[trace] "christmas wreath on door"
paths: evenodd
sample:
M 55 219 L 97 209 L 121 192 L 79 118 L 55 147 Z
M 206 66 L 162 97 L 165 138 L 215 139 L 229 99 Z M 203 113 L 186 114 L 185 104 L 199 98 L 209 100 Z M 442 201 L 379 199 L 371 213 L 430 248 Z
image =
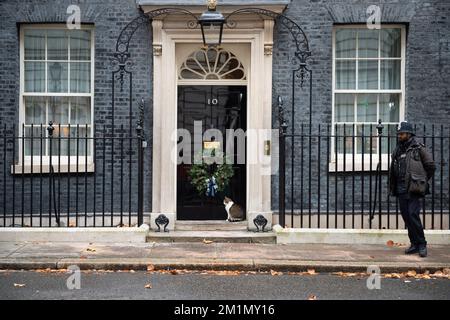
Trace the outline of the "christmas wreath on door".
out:
M 216 156 L 214 150 L 209 154 L 201 153 L 201 163 L 194 163 L 191 167 L 188 173 L 192 184 L 195 188 L 199 195 L 205 195 L 208 197 L 215 197 L 218 192 L 223 192 L 229 184 L 231 179 L 234 175 L 234 171 L 231 164 L 227 163 L 227 159 L 222 152 Z M 220 159 L 219 163 L 218 163 L 212 159 L 216 160 Z

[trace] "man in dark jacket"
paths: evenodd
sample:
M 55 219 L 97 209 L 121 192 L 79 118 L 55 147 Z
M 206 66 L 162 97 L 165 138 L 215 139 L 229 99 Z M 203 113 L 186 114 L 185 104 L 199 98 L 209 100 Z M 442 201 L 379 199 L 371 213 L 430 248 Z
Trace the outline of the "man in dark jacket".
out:
M 398 143 L 392 155 L 392 160 L 390 168 L 389 181 L 390 191 L 391 195 L 397 196 L 399 200 L 400 210 L 407 229 L 411 245 L 405 252 L 407 254 L 419 253 L 420 257 L 427 257 L 427 250 L 423 227 L 420 218 L 420 199 L 429 193 L 429 186 L 428 182 L 433 176 L 435 169 L 435 165 L 431 155 L 424 145 L 415 138 L 413 127 L 409 122 L 401 122 L 397 131 L 398 137 Z

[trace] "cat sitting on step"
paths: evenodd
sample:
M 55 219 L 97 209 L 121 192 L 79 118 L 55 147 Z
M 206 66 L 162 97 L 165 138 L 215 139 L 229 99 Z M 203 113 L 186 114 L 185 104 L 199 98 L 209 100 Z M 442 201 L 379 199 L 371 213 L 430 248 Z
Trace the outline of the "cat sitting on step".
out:
M 228 215 L 226 222 L 227 221 L 232 222 L 239 221 L 243 220 L 244 216 L 244 213 L 242 208 L 238 205 L 233 202 L 231 198 L 225 197 L 223 203 L 225 205 L 225 209 Z

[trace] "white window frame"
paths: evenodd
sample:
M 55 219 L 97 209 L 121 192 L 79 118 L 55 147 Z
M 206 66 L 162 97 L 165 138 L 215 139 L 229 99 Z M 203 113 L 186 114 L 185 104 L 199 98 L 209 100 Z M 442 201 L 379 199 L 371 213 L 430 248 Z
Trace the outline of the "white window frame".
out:
M 93 25 L 81 25 L 81 30 L 90 30 L 91 32 L 90 89 L 90 93 L 48 92 L 25 92 L 25 72 L 24 45 L 25 39 L 24 35 L 25 31 L 31 29 L 35 30 L 42 29 L 49 30 L 47 29 L 62 30 L 67 29 L 66 24 L 22 24 L 20 27 L 20 85 L 19 110 L 19 124 L 18 128 L 19 146 L 18 154 L 19 154 L 18 164 L 14 165 L 15 169 L 11 167 L 11 171 L 17 174 L 26 173 L 49 173 L 50 156 L 55 172 L 69 172 L 73 173 L 86 171 L 94 172 L 93 153 L 94 140 L 90 138 L 90 154 L 81 156 L 62 156 L 51 156 L 47 155 L 41 156 L 22 155 L 22 128 L 25 122 L 25 97 L 39 96 L 40 97 L 89 97 L 91 102 L 91 122 L 88 137 L 93 137 L 94 123 L 94 95 L 95 65 L 95 31 Z M 68 92 L 70 89 L 70 66 L 68 69 Z M 47 86 L 48 80 L 46 75 L 45 80 L 45 87 L 47 91 Z M 42 124 L 46 133 L 48 124 Z M 70 61 L 70 40 L 69 43 L 69 52 L 68 61 Z M 77 127 L 72 124 L 71 128 Z M 84 129 L 84 125 L 79 127 Z M 42 172 L 41 169 L 41 160 L 42 162 Z M 70 113 L 69 115 L 69 124 L 70 122 Z M 55 128 L 59 127 L 55 125 Z
M 368 29 L 366 24 L 349 24 L 345 25 L 334 25 L 332 32 L 332 117 L 331 134 L 335 136 L 335 124 L 341 125 L 344 124 L 352 125 L 365 124 L 365 136 L 369 134 L 369 125 L 377 126 L 377 122 L 360 122 L 356 121 L 356 102 L 354 112 L 355 122 L 335 122 L 335 95 L 338 93 L 361 94 L 370 94 L 397 93 L 400 95 L 399 102 L 399 122 L 405 120 L 405 101 L 406 55 L 406 29 L 404 25 L 400 24 L 385 24 L 381 25 L 381 29 L 385 29 L 396 28 L 401 30 L 401 42 L 400 73 L 400 89 L 396 89 L 388 90 L 384 89 L 336 89 L 336 31 L 343 29 Z M 330 157 L 329 172 L 352 171 L 365 171 L 376 170 L 379 158 L 378 154 L 373 154 L 371 159 L 370 154 L 355 154 L 355 158 L 353 162 L 353 154 L 345 154 L 346 163 L 344 169 L 344 154 L 339 152 L 336 156 L 334 137 L 330 147 Z M 358 64 L 359 60 L 371 60 L 378 61 L 378 88 L 380 88 L 380 64 L 382 60 L 398 60 L 398 58 L 380 58 L 380 53 L 381 47 L 379 43 L 378 47 L 379 53 L 377 58 L 359 58 L 358 56 L 353 58 L 339 58 L 339 60 L 356 60 L 356 75 L 355 82 L 356 88 L 358 87 Z M 381 170 L 387 170 L 390 159 L 390 155 L 386 153 L 382 153 Z M 382 123 L 385 125 L 396 125 L 399 123 Z M 377 103 L 377 116 L 379 111 L 379 100 Z M 376 148 L 378 151 L 378 138 L 376 138 Z M 358 51 L 358 39 L 355 46 Z M 389 129 L 385 126 L 384 133 Z

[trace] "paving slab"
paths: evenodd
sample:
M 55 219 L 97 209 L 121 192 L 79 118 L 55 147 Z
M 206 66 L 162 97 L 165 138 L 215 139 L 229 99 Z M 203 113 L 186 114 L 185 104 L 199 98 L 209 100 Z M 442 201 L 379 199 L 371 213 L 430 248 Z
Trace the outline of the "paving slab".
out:
M 80 253 L 80 255 L 87 259 L 95 259 L 103 257 L 110 257 L 111 259 L 130 258 L 145 258 L 149 256 L 154 244 L 152 243 L 148 243 L 146 244 L 141 244 L 137 246 L 127 244 L 119 245 L 121 246 L 106 244 L 90 244 L 83 249 Z
M 159 257 L 179 259 L 183 257 L 212 259 L 217 258 L 216 244 L 214 243 L 204 244 L 206 243 L 155 243 L 151 251 L 151 257 Z
M 50 258 L 77 257 L 87 248 L 89 244 L 79 243 L 55 243 L 47 242 L 43 243 L 39 242 L 40 243 L 27 243 L 18 250 L 15 251 L 8 256 L 10 258 L 30 258 L 46 257 Z M 0 242 L 0 247 L 3 248 L 4 242 Z
M 7 257 L 21 248 L 27 244 L 23 243 L 7 242 L 6 242 L 1 244 L 0 245 L 0 258 L 4 258 Z

